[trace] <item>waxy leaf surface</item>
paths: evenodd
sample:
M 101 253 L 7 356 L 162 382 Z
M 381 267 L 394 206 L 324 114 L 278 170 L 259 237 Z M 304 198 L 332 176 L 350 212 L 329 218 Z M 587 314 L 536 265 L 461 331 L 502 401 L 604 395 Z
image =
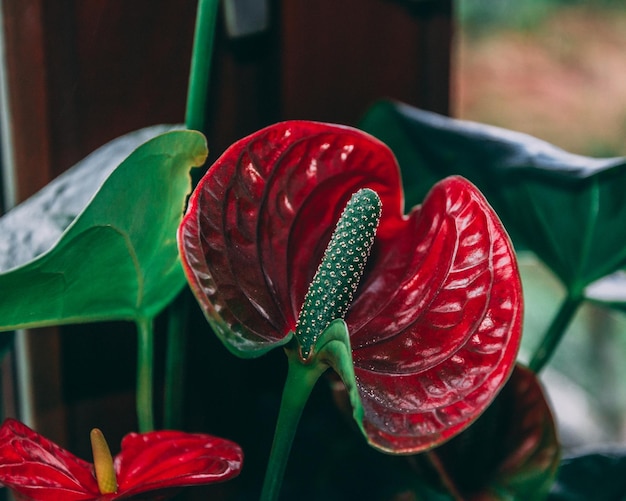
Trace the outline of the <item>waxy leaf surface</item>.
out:
M 499 219 L 476 188 L 461 177 L 451 177 L 436 185 L 422 203 L 405 216 L 399 169 L 390 149 L 372 137 L 352 128 L 309 122 L 286 122 L 264 129 L 232 145 L 209 170 L 196 189 L 178 234 L 182 258 L 190 285 L 214 330 L 230 350 L 242 357 L 257 356 L 292 339 L 302 302 L 340 215 L 353 193 L 364 187 L 376 191 L 382 202 L 382 214 L 365 273 L 345 318 L 350 340 L 356 383 L 364 410 L 363 427 L 371 443 L 382 450 L 407 453 L 429 448 L 462 430 L 487 407 L 512 370 L 519 342 L 522 305 L 520 280 L 512 247 Z
M 100 150 L 26 202 L 0 219 L 0 229 L 7 238 L 3 239 L 0 275 L 0 330 L 109 319 L 130 319 L 155 316 L 185 284 L 174 237 L 184 209 L 185 200 L 191 189 L 189 169 L 203 163 L 207 153 L 204 137 L 193 131 L 173 131 L 159 136 L 140 146 L 117 166 L 110 163 L 137 145 L 134 141 L 150 135 L 149 131 L 118 140 Z
M 120 499 L 146 498 L 141 494 L 152 493 L 147 499 L 158 500 L 167 499 L 175 493 L 175 489 L 188 486 L 201 485 L 227 480 L 237 475 L 242 467 L 243 455 L 238 445 L 227 440 L 204 434 L 193 434 L 176 431 L 158 431 L 141 434 L 131 433 L 123 437 L 120 453 L 114 457 L 114 466 L 118 483 L 118 491 L 112 494 L 100 494 L 94 472 L 93 465 L 75 456 L 19 422 L 8 418 L 0 428 L 0 483 L 12 490 L 21 500 L 34 501 L 112 501 Z
M 0 233 L 4 236 L 0 241 L 0 271 L 4 272 L 27 263 L 52 248 L 67 228 L 85 208 L 106 179 L 137 147 L 160 134 L 173 130 L 172 126 L 158 125 L 138 130 L 116 138 L 94 151 L 75 165 L 54 179 L 27 200 L 12 209 L 0 218 Z
M 574 296 L 581 295 L 587 285 L 626 266 L 626 198 L 623 194 L 626 183 L 626 158 L 599 159 L 571 154 L 536 138 L 504 129 L 449 118 L 395 103 L 383 102 L 372 107 L 361 123 L 362 128 L 385 141 L 399 157 L 408 192 L 418 196 L 429 189 L 429 183 L 452 174 L 459 174 L 471 180 L 485 195 L 514 237 L 518 237 L 555 272 Z
M 549 501 L 584 501 L 588 500 L 601 501 L 610 501 L 626 499 L 626 478 L 624 474 L 626 467 L 626 450 L 622 447 L 605 447 L 604 450 L 590 450 L 564 458 L 559 468 L 558 476 L 549 496 Z

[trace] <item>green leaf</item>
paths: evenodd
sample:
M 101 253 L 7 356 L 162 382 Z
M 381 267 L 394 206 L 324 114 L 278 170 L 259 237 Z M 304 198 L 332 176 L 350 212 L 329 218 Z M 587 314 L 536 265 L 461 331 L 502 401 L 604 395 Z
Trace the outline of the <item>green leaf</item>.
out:
M 447 485 L 451 485 L 466 499 L 498 500 L 519 499 L 530 499 L 537 500 L 545 498 L 555 477 L 560 455 L 555 426 L 549 407 L 537 378 L 531 371 L 518 365 L 509 381 L 495 401 L 471 427 L 439 448 L 426 454 L 434 455 L 440 464 L 439 471 L 446 471 Z
M 626 478 L 624 474 L 626 467 L 626 450 L 617 449 L 585 454 L 566 458 L 562 461 L 557 479 L 548 498 L 551 501 L 613 501 L 626 499 Z
M 11 269 L 25 264 L 52 248 L 67 228 L 85 208 L 106 179 L 137 147 L 160 134 L 173 130 L 175 127 L 167 125 L 157 125 L 134 131 L 116 138 L 96 150 L 50 182 L 35 194 L 0 218 L 0 272 L 4 273 Z
M 626 199 L 623 195 L 623 187 L 626 183 L 626 158 L 598 159 L 571 154 L 530 136 L 499 128 L 449 118 L 395 103 L 383 102 L 373 107 L 362 120 L 361 127 L 387 143 L 398 156 L 410 204 L 416 203 L 434 180 L 458 173 L 476 184 L 496 210 L 516 242 L 529 246 L 559 277 L 573 295 L 580 295 L 587 285 L 626 266 L 626 234 L 622 231 L 626 223 Z
M 110 174 L 82 212 L 67 226 L 56 243 L 42 254 L 0 273 L 0 330 L 102 320 L 154 317 L 186 284 L 176 246 L 176 230 L 181 220 L 186 199 L 191 189 L 189 168 L 203 164 L 207 154 L 205 138 L 199 133 L 192 131 L 174 131 L 159 136 L 140 146 Z M 40 214 L 29 215 L 36 221 Z

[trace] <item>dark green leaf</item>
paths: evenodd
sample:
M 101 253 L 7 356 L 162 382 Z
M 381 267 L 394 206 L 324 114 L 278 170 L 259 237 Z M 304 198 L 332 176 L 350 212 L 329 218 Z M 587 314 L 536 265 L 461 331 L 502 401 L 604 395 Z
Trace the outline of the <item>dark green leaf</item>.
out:
M 35 223 L 44 219 L 53 222 L 45 228 L 52 228 L 50 238 L 41 238 L 29 256 L 26 250 L 30 248 L 23 236 L 11 240 L 17 250 L 0 275 L 0 330 L 110 319 L 131 319 L 155 316 L 184 286 L 185 280 L 178 256 L 175 236 L 191 186 L 189 172 L 190 167 L 203 164 L 207 154 L 205 139 L 200 133 L 189 131 L 176 131 L 161 135 L 140 146 L 110 174 L 80 214 L 72 220 L 73 209 L 48 211 L 49 203 L 32 204 L 38 210 L 18 212 L 18 222 L 30 219 Z M 80 184 L 76 187 L 65 179 L 62 187 L 89 200 L 90 193 L 85 197 Z M 58 186 L 42 198 L 54 202 Z M 66 195 L 65 201 L 74 201 L 73 196 Z M 11 212 L 4 217 L 17 217 Z M 60 238 L 53 234 L 62 231 Z M 20 259 L 27 253 L 27 260 Z M 53 245 L 46 249 L 51 240 Z
M 470 179 L 484 193 L 515 239 L 521 239 L 555 272 L 574 295 L 582 294 L 584 286 L 626 266 L 626 198 L 623 194 L 626 183 L 626 158 L 597 159 L 571 154 L 530 136 L 499 128 L 456 120 L 395 103 L 383 102 L 373 107 L 363 119 L 362 128 L 383 140 L 395 151 L 401 164 L 409 204 L 415 204 L 435 180 L 455 173 Z
M 558 477 L 549 497 L 549 501 L 618 501 L 626 499 L 626 477 L 624 473 L 626 469 L 626 449 L 616 449 L 575 456 L 564 459 L 561 464 Z

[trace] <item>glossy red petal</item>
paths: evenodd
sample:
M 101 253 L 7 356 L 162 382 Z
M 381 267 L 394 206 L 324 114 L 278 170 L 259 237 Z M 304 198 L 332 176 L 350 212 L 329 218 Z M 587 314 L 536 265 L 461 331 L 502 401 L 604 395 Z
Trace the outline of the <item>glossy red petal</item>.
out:
M 306 292 L 340 214 L 351 195 L 364 186 L 377 191 L 382 201 L 382 216 L 367 268 L 346 319 L 352 344 L 356 378 L 365 411 L 363 424 L 371 442 L 381 449 L 408 454 L 432 447 L 464 429 L 486 408 L 510 374 L 519 345 L 522 307 L 521 286 L 513 249 L 499 219 L 476 188 L 463 178 L 451 177 L 436 185 L 421 207 L 404 217 L 402 189 L 395 159 L 386 146 L 357 129 L 309 122 L 288 122 L 269 127 L 235 144 L 215 163 L 195 191 L 179 234 L 183 261 L 191 286 L 209 318 L 219 318 L 227 324 L 221 338 L 242 352 L 257 345 L 277 343 L 293 329 Z
M 92 465 L 78 458 L 16 420 L 7 419 L 0 428 L 0 483 L 12 490 L 23 500 L 44 501 L 70 501 L 97 500 L 100 496 Z
M 462 178 L 452 177 L 435 186 L 421 207 L 413 212 L 405 227 L 399 228 L 395 239 L 383 243 L 378 254 L 394 256 L 394 263 L 383 257 L 374 264 L 370 278 L 346 319 L 351 335 L 356 378 L 365 411 L 364 426 L 373 445 L 384 450 L 403 453 L 413 453 L 433 447 L 458 433 L 476 419 L 491 402 L 513 369 L 521 335 L 522 291 L 514 253 L 508 237 L 495 214 L 475 187 Z
M 224 320 L 236 333 L 226 340 L 244 351 L 248 346 L 277 343 L 293 329 L 306 292 L 340 214 L 352 194 L 361 188 L 368 187 L 376 191 L 383 202 L 382 235 L 401 224 L 403 200 L 398 167 L 388 148 L 367 134 L 352 128 L 309 122 L 285 122 L 264 129 L 234 144 L 213 165 L 195 190 L 179 232 L 182 259 L 191 287 L 208 317 Z
M 118 478 L 119 493 L 123 498 L 132 497 L 142 493 L 187 486 L 200 485 L 224 481 L 239 475 L 243 460 L 243 453 L 237 444 L 224 439 L 204 434 L 193 434 L 176 431 L 157 431 L 142 434 L 132 433 L 125 436 L 122 442 L 121 451 L 115 458 L 115 466 Z

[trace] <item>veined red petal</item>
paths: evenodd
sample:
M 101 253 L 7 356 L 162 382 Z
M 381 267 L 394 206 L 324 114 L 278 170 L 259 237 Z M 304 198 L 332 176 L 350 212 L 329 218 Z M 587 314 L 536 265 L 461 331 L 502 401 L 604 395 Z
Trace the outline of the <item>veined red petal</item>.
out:
M 407 264 L 397 268 L 395 290 L 378 288 L 381 301 L 376 309 L 372 303 L 364 309 L 356 302 L 347 321 L 351 335 L 356 376 L 365 411 L 364 424 L 371 442 L 379 448 L 395 452 L 412 453 L 432 447 L 450 438 L 473 422 L 491 402 L 513 369 L 521 335 L 522 305 L 521 283 L 512 246 L 500 222 L 480 193 L 468 181 L 453 176 L 436 185 L 419 208 L 412 213 L 407 227 L 400 230 L 394 242 L 410 241 L 416 246 L 413 252 L 398 253 L 399 264 L 404 260 Z M 383 275 L 390 281 L 389 273 L 373 268 L 372 275 Z M 373 295 L 365 283 L 363 295 Z M 370 320 L 364 324 L 359 316 L 367 315 Z M 388 252 L 394 253 L 392 242 Z
M 416 253 L 406 255 L 406 273 L 398 277 L 397 292 L 390 291 L 380 296 L 385 302 L 373 314 L 371 306 L 366 313 L 374 318 L 354 332 L 353 354 L 356 377 L 365 410 L 364 424 L 371 442 L 379 448 L 395 452 L 414 453 L 434 446 L 450 438 L 473 422 L 491 402 L 513 369 L 521 335 L 522 307 L 522 291 L 514 252 L 502 225 L 480 193 L 468 182 L 460 178 L 448 178 L 435 186 L 420 209 L 413 213 L 411 219 L 430 221 L 424 240 L 416 240 Z M 413 267 L 413 260 L 420 261 L 419 266 Z M 359 313 L 355 303 L 354 317 Z
M 228 440 L 204 434 L 194 434 L 167 430 L 140 434 L 132 433 L 125 436 L 122 442 L 121 451 L 115 458 L 115 466 L 117 473 L 120 493 L 127 497 L 150 491 L 205 484 L 228 480 L 239 474 L 243 460 L 243 453 L 238 445 Z
M 228 480 L 239 474 L 244 456 L 239 446 L 233 442 L 206 434 L 193 434 L 177 431 L 160 431 L 141 434 L 133 433 L 126 435 L 122 442 L 122 451 L 113 459 L 118 482 L 118 492 L 110 494 L 100 494 L 93 470 L 93 465 L 78 458 L 16 420 L 7 419 L 0 429 L 0 483 L 12 490 L 20 501 L 111 501 L 133 498 L 149 492 L 154 493 L 149 499 L 168 499 L 174 489 L 188 486 L 201 485 Z
M 72 501 L 95 500 L 100 496 L 92 465 L 84 461 L 35 432 L 25 425 L 13 419 L 7 419 L 0 428 L 0 483 L 17 493 L 25 500 L 42 501 Z
M 382 235 L 401 223 L 403 200 L 398 167 L 390 150 L 371 136 L 352 128 L 309 122 L 285 122 L 266 128 L 232 145 L 209 170 L 192 195 L 187 213 L 178 232 L 183 264 L 193 291 L 208 317 L 222 319 L 234 332 L 227 340 L 243 350 L 250 346 L 277 343 L 293 330 L 306 292 L 341 212 L 352 194 L 362 188 L 370 188 L 377 192 L 383 203 L 383 228 L 378 231 Z
M 522 300 L 521 284 L 512 245 L 496 214 L 471 182 L 455 176 L 438 183 L 421 206 L 404 216 L 402 188 L 396 159 L 387 147 L 362 131 L 340 126 L 306 122 L 288 122 L 269 127 L 234 144 L 211 168 L 194 193 L 179 233 L 182 258 L 191 286 L 209 318 L 219 318 L 226 326 L 220 336 L 242 354 L 256 346 L 278 344 L 295 326 L 304 297 L 343 208 L 352 194 L 361 188 L 372 188 L 382 200 L 382 217 L 365 273 L 345 318 L 351 340 L 356 379 L 365 412 L 363 424 L 371 443 L 384 450 L 409 454 L 437 445 L 467 427 L 491 402 L 512 371 L 521 335 Z

